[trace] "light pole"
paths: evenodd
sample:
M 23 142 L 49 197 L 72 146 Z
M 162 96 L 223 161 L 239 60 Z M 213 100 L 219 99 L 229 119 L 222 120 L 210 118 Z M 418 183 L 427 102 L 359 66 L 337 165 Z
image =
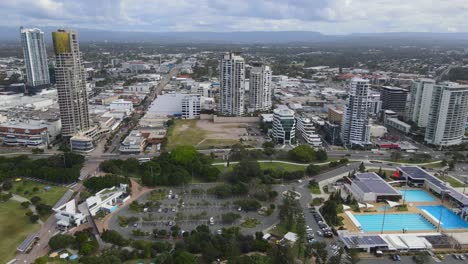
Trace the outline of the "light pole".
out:
M 384 213 L 382 223 L 381 230 L 381 234 L 383 234 L 385 220 L 387 208 L 387 205 L 385 205 L 384 208 Z

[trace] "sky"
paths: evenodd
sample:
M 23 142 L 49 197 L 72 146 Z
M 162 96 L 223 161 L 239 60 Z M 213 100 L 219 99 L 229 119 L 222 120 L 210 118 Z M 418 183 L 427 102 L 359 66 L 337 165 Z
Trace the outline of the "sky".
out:
M 207 31 L 218 32 L 241 31 L 314 31 L 331 34 L 398 32 L 459 32 L 468 31 L 468 0 L 462 0 L 163 0 L 0 0 L 0 26 L 15 27 L 23 26 L 81 28 L 123 31 L 183 32 L 188 31 Z

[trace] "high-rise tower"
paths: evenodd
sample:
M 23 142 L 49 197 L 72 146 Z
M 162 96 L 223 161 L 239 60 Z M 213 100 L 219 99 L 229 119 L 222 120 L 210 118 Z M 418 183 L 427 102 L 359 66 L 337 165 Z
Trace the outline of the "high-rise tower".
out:
M 370 106 L 369 87 L 369 80 L 366 80 L 358 78 L 353 78 L 351 81 L 348 102 L 345 108 L 342 121 L 342 140 L 345 145 L 361 145 L 361 146 L 370 144 L 369 110 Z
M 233 116 L 240 116 L 244 114 L 244 105 L 245 83 L 245 64 L 244 60 L 241 56 L 234 53 L 225 53 L 221 59 L 220 64 L 220 93 L 219 108 L 218 110 L 221 114 Z
M 272 74 L 271 70 L 269 66 L 262 65 L 257 63 L 253 65 L 250 73 L 249 86 L 249 104 L 253 111 L 262 111 L 269 110 L 272 106 L 272 99 L 271 101 L 272 93 L 271 78 Z
M 38 91 L 43 88 L 47 87 L 50 83 L 49 71 L 48 67 L 47 56 L 44 39 L 44 32 L 37 28 L 29 29 L 21 27 L 20 30 L 26 73 L 27 80 L 26 83 L 28 93 L 34 93 Z
M 90 126 L 88 107 L 88 100 L 85 79 L 85 73 L 81 54 L 79 48 L 77 32 L 73 31 L 58 30 L 52 33 L 53 44 L 56 58 L 55 77 L 56 75 L 56 84 L 58 95 L 58 100 L 62 125 L 62 136 L 68 138 L 81 131 L 87 130 Z

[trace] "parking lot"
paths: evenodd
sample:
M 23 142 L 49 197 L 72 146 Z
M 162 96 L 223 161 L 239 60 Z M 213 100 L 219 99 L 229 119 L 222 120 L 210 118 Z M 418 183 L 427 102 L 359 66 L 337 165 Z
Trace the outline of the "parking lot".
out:
M 258 224 L 254 227 L 247 228 L 241 227 L 243 233 L 248 234 L 254 234 L 255 232 L 264 230 L 277 222 L 278 214 L 277 209 L 269 216 L 261 215 L 257 212 L 247 212 L 237 206 L 234 205 L 234 201 L 247 197 L 234 197 L 227 199 L 219 199 L 212 195 L 207 194 L 205 191 L 216 184 L 193 184 L 185 187 L 171 188 L 159 188 L 154 192 L 146 194 L 137 200 L 140 205 L 142 210 L 136 210 L 130 206 L 122 209 L 112 217 L 109 223 L 109 228 L 116 230 L 128 237 L 132 237 L 133 230 L 139 230 L 150 233 L 155 229 L 164 229 L 168 230 L 173 226 L 178 225 L 182 231 L 190 231 L 203 224 L 210 226 L 211 230 L 216 231 L 226 227 L 239 226 L 247 219 L 252 218 L 257 219 Z M 240 218 L 231 223 L 226 223 L 222 221 L 222 215 L 230 212 L 239 214 Z M 118 222 L 121 217 L 128 219 L 132 217 L 136 220 L 125 226 Z

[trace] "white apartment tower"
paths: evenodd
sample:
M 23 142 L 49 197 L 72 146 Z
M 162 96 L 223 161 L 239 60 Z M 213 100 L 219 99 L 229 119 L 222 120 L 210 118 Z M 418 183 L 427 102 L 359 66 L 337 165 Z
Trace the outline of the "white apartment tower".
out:
M 410 93 L 408 100 L 407 111 L 407 120 L 414 122 L 418 127 L 426 127 L 428 124 L 429 113 L 435 81 L 435 80 L 423 78 L 421 79 L 415 80 L 411 88 Z
M 353 78 L 350 83 L 350 88 L 348 101 L 344 111 L 342 122 L 342 129 L 341 134 L 342 140 L 345 145 L 360 145 L 362 146 L 370 144 L 369 108 L 371 104 L 369 90 L 369 80 L 358 78 Z
M 88 98 L 86 89 L 85 74 L 81 53 L 79 47 L 77 33 L 74 31 L 59 30 L 52 33 L 53 43 L 56 59 L 55 76 L 56 74 L 56 84 L 58 96 L 58 100 L 62 125 L 62 134 L 66 139 L 79 132 L 87 130 L 90 126 L 88 107 Z
M 271 82 L 272 72 L 269 66 L 263 65 L 257 63 L 253 65 L 250 73 L 249 86 L 249 104 L 253 111 L 264 111 L 269 110 L 272 106 L 272 89 Z
M 447 82 L 438 85 L 434 85 L 428 116 L 428 121 L 425 134 L 425 142 L 439 146 L 448 146 L 461 144 L 465 131 L 465 126 L 468 115 L 468 86 L 463 86 L 456 83 L 451 83 Z
M 235 116 L 240 116 L 244 114 L 244 105 L 245 83 L 245 64 L 244 60 L 240 55 L 233 53 L 225 53 L 221 59 L 220 64 L 220 89 L 219 112 L 224 115 Z
M 47 86 L 50 84 L 49 69 L 48 70 L 47 54 L 44 39 L 44 32 L 37 28 L 29 29 L 21 27 L 20 30 L 26 73 L 27 80 L 26 84 L 29 92 L 34 92 L 37 90 Z

